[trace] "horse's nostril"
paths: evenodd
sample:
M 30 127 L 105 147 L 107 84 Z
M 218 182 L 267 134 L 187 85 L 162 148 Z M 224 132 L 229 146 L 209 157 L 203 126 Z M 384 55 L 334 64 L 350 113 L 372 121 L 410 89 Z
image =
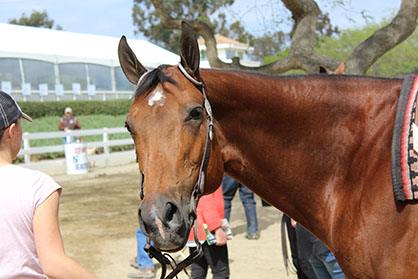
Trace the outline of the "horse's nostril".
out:
M 166 205 L 166 214 L 165 219 L 168 223 L 169 222 L 173 219 L 174 214 L 177 212 L 177 206 L 170 202 L 169 201 Z

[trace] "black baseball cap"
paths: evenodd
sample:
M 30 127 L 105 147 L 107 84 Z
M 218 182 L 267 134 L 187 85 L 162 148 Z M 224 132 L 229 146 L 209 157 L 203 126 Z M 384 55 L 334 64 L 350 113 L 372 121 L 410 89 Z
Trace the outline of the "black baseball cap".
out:
M 32 122 L 32 119 L 26 114 L 22 112 L 22 111 L 12 96 L 0 90 L 0 130 L 8 128 L 11 124 L 15 122 L 19 117 L 22 117 L 27 120 L 31 122 Z

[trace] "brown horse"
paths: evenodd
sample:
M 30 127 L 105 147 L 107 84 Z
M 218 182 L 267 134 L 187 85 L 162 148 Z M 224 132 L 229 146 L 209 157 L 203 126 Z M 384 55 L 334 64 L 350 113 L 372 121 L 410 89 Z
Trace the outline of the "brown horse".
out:
M 418 278 L 418 206 L 413 202 L 397 202 L 394 198 L 391 181 L 391 144 L 396 110 L 403 80 L 339 75 L 322 75 L 281 77 L 254 73 L 206 69 L 199 70 L 199 51 L 193 29 L 184 22 L 180 46 L 181 65 L 162 66 L 149 72 L 138 61 L 123 36 L 119 48 L 120 63 L 128 79 L 137 86 L 135 98 L 126 120 L 135 143 L 139 167 L 145 177 L 141 192 L 144 198 L 140 206 L 139 217 L 142 229 L 160 250 L 176 250 L 182 248 L 191 228 L 195 196 L 213 191 L 219 186 L 224 172 L 250 188 L 262 198 L 296 220 L 329 246 L 337 258 L 347 278 Z M 211 118 L 210 108 L 204 105 L 206 95 L 212 106 L 214 121 L 213 140 L 208 131 Z M 204 185 L 195 182 L 203 175 Z M 202 175 L 202 162 L 208 163 Z

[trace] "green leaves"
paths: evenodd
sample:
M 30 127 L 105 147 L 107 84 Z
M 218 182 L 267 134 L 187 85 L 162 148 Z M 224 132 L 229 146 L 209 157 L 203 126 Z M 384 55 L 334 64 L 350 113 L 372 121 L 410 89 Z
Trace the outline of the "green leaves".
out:
M 150 0 L 134 0 L 133 12 L 132 15 L 134 24 L 137 28 L 136 33 L 140 32 L 152 42 L 173 52 L 178 54 L 178 44 L 180 36 L 180 31 L 166 28 L 162 25 L 160 17 L 156 11 L 154 6 Z M 163 1 L 159 2 L 171 17 L 175 19 L 192 20 L 199 20 L 204 22 L 215 29 L 219 26 L 222 30 L 222 14 L 218 20 L 213 15 L 218 13 L 222 13 L 222 9 L 233 4 L 234 0 L 173 0 L 171 1 Z
M 416 51 L 418 47 L 418 30 L 416 30 L 409 38 L 385 54 L 370 67 L 366 74 L 371 76 L 388 77 L 402 77 L 406 74 L 410 73 L 414 71 L 418 71 L 418 52 Z M 342 31 L 340 35 L 336 37 L 323 37 L 318 43 L 315 50 L 319 52 L 327 55 L 340 61 L 345 61 L 357 46 L 377 30 L 387 24 L 387 21 L 380 24 L 373 24 L 361 29 L 351 29 Z
M 30 16 L 26 17 L 25 13 L 22 13 L 22 16 L 18 19 L 10 19 L 9 22 L 10 24 L 14 24 L 27 26 L 40 27 L 52 29 L 54 25 L 54 20 L 50 20 L 48 16 L 46 9 L 42 12 L 38 12 L 40 11 L 33 10 Z M 62 28 L 59 24 L 54 27 L 58 30 L 62 30 Z

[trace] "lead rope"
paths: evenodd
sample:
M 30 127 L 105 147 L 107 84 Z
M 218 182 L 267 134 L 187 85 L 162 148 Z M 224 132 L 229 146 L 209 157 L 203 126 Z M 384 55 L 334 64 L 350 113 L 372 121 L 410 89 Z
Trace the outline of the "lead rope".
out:
M 147 243 L 144 247 L 144 249 L 148 254 L 150 258 L 155 258 L 161 265 L 162 270 L 160 279 L 171 279 L 175 277 L 178 278 L 177 274 L 184 270 L 185 274 L 191 279 L 191 276 L 187 273 L 186 267 L 198 260 L 202 256 L 203 252 L 202 246 L 198 239 L 198 230 L 196 214 L 197 200 L 199 195 L 200 189 L 199 180 L 195 185 L 192 193 L 190 209 L 189 214 L 189 222 L 194 224 L 194 238 L 196 245 L 196 249 L 185 259 L 178 264 L 176 262 L 168 253 L 164 253 L 164 254 L 153 247 L 150 242 L 150 240 L 147 236 Z M 168 264 L 172 269 L 171 273 L 166 277 L 165 277 L 167 266 Z
M 198 238 L 198 231 L 196 211 L 198 200 L 204 189 L 204 185 L 210 154 L 210 142 L 212 141 L 213 137 L 214 124 L 212 110 L 205 91 L 204 83 L 195 79 L 187 73 L 183 66 L 179 62 L 178 66 L 182 73 L 194 84 L 201 87 L 201 91 L 204 97 L 204 106 L 207 113 L 207 133 L 204 153 L 202 163 L 200 167 L 198 179 L 193 189 L 191 196 L 189 212 L 189 222 L 194 225 L 194 240 L 196 244 L 196 249 L 185 259 L 178 264 L 175 261 L 168 253 L 163 253 L 152 246 L 148 237 L 147 238 L 147 243 L 144 247 L 144 249 L 148 254 L 150 258 L 155 258 L 161 265 L 162 271 L 160 279 L 171 279 L 175 277 L 178 278 L 177 274 L 183 270 L 188 277 L 191 278 L 186 269 L 186 267 L 196 261 L 202 256 L 203 252 L 202 246 Z M 167 266 L 168 264 L 173 269 L 169 275 L 165 277 Z M 138 85 L 143 78 L 148 72 L 139 78 Z M 141 187 L 141 198 L 143 198 L 143 191 Z M 142 178 L 142 184 L 143 182 L 143 176 Z
M 191 277 L 188 273 L 186 269 L 189 265 L 196 261 L 202 256 L 203 252 L 201 244 L 198 240 L 197 231 L 197 222 L 195 217 L 194 222 L 194 236 L 197 247 L 189 256 L 178 264 L 176 262 L 170 254 L 166 253 L 162 253 L 150 244 L 150 240 L 147 236 L 147 243 L 144 247 L 144 249 L 148 254 L 150 258 L 155 258 L 161 265 L 162 269 L 160 279 L 170 279 L 174 278 L 174 277 L 178 279 L 177 275 L 183 270 L 187 276 L 191 279 Z M 168 264 L 172 269 L 169 275 L 165 277 L 167 266 Z

